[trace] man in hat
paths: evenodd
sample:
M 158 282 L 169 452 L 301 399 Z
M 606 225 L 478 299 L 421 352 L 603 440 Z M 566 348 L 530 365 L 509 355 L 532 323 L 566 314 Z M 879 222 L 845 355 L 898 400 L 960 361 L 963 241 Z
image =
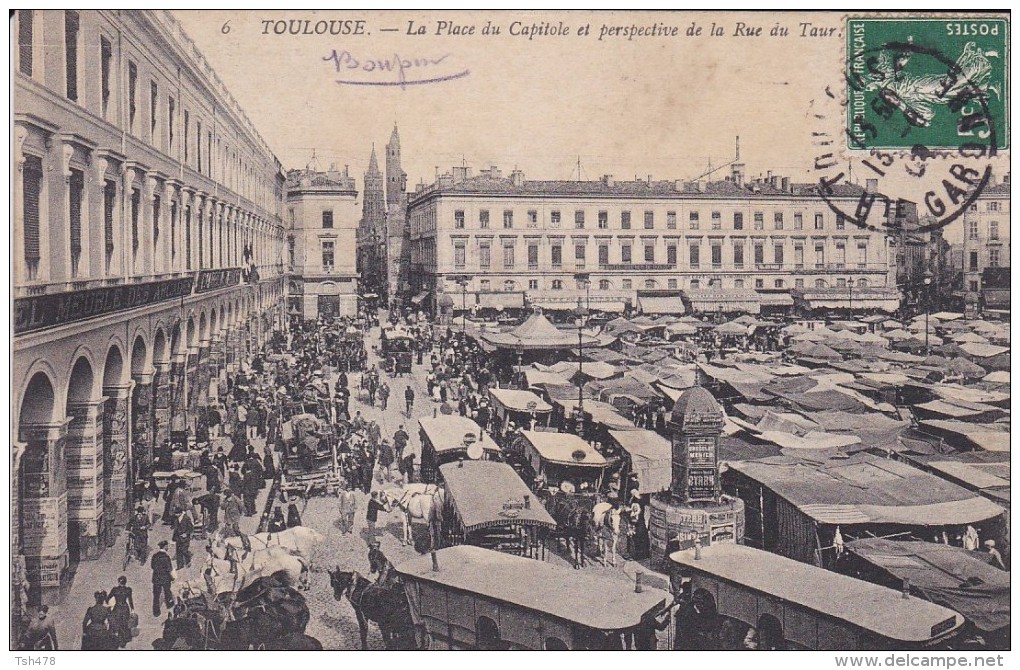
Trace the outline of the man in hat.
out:
M 243 511 L 241 504 L 238 498 L 230 488 L 225 491 L 222 507 L 224 518 L 223 527 L 225 536 L 235 536 L 240 535 L 239 524 Z
M 175 520 L 172 539 L 175 544 L 175 549 L 177 569 L 182 569 L 190 565 L 191 558 L 190 545 L 191 537 L 194 530 L 194 525 L 190 516 L 187 510 L 181 510 Z
M 167 550 L 169 544 L 165 539 L 159 542 L 158 549 L 153 555 L 150 561 L 150 566 L 152 570 L 153 599 L 152 612 L 154 617 L 159 617 L 161 612 L 160 603 L 161 595 L 168 610 L 173 606 L 173 599 L 170 588 L 173 577 L 173 566 Z
M 401 424 L 393 436 L 393 442 L 395 455 L 398 462 L 403 460 L 404 456 L 404 451 L 408 444 L 409 440 L 409 435 L 405 430 L 403 425 Z
M 368 557 L 370 568 L 370 575 L 377 574 L 376 583 L 380 585 L 387 585 L 389 578 L 392 566 L 390 562 L 381 550 L 381 546 L 378 540 L 372 539 L 369 543 L 369 552 Z
M 406 415 L 410 418 L 412 411 L 415 397 L 415 393 L 411 386 L 407 385 L 404 393 L 405 397 L 406 411 Z

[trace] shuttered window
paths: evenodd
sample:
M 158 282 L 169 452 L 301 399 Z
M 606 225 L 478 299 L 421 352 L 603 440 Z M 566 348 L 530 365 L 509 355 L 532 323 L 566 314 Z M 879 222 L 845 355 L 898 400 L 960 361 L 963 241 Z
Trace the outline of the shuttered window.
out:
M 84 189 L 84 176 L 82 172 L 77 170 L 72 170 L 69 180 L 69 229 L 71 264 L 71 277 L 77 277 L 82 248 L 82 201 Z
M 33 67 L 34 63 L 33 56 L 34 36 L 33 32 L 34 22 L 34 14 L 33 10 L 18 10 L 19 31 L 18 35 L 19 53 L 19 68 L 22 74 L 31 77 L 33 74 Z
M 131 195 L 131 222 L 132 244 L 132 249 L 133 253 L 137 254 L 139 243 L 139 217 L 140 199 L 141 195 L 139 189 L 133 189 Z
M 23 183 L 24 255 L 28 279 L 36 279 L 38 275 L 38 270 L 40 258 L 40 200 L 43 172 L 41 158 L 33 156 L 26 156 L 23 170 Z
M 80 28 L 80 20 L 78 11 L 65 10 L 65 51 L 66 73 L 66 98 L 76 102 L 78 98 L 78 39 Z
M 191 208 L 186 206 L 184 218 L 185 234 L 185 250 L 186 270 L 192 270 L 192 256 L 191 217 Z
M 203 232 L 203 212 L 201 206 L 197 213 L 197 244 L 198 242 L 197 251 L 198 254 L 197 259 L 197 267 L 200 269 L 204 267 L 204 255 Z
M 105 182 L 104 191 L 104 233 L 105 265 L 106 271 L 109 272 L 111 268 L 114 249 L 114 217 L 116 197 L 116 183 L 109 180 Z
M 158 247 L 160 231 L 161 201 L 160 197 L 157 195 L 153 197 L 152 223 L 153 241 L 153 247 L 154 255 L 158 254 Z
M 176 202 L 171 202 L 170 211 L 170 229 L 171 261 L 175 260 L 176 252 L 176 231 L 178 212 L 178 206 Z

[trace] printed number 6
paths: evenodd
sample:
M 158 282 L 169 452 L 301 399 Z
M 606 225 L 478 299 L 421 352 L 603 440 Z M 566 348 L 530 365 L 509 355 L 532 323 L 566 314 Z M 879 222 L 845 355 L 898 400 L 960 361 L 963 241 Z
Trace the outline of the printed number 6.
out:
M 221 33 L 224 34 L 229 34 L 231 29 L 229 25 L 231 21 L 227 20 L 229 21 L 225 22 L 221 28 Z

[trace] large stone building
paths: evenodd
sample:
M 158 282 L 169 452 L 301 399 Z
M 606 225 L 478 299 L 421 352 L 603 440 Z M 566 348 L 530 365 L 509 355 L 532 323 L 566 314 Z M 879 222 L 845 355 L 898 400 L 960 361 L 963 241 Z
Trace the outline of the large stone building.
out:
M 357 194 L 354 178 L 349 176 L 347 166 L 341 173 L 334 164 L 327 172 L 320 171 L 313 162 L 303 170 L 291 170 L 287 176 L 287 230 L 288 314 L 312 321 L 321 316 L 341 316 L 356 315 L 358 306 L 358 274 L 356 266 Z
M 11 396 L 13 457 L 11 528 L 15 608 L 25 588 L 34 601 L 53 601 L 72 563 L 101 556 L 126 522 L 135 477 L 150 466 L 155 449 L 169 438 L 171 427 L 188 428 L 209 395 L 210 379 L 260 343 L 282 320 L 282 212 L 284 176 L 279 162 L 172 15 L 161 11 L 20 11 L 14 16 L 13 248 L 13 370 Z
M 983 277 L 990 276 L 1009 275 L 995 269 L 1010 267 L 1010 178 L 1008 172 L 999 182 L 986 187 L 964 214 L 961 225 L 950 225 L 946 231 L 946 236 L 953 246 L 956 269 L 960 274 L 959 293 L 971 310 L 978 307 L 1009 310 L 1009 291 L 1000 286 L 986 287 Z
M 743 164 L 736 161 L 728 178 L 718 182 L 618 181 L 609 175 L 597 181 L 528 181 L 518 169 L 505 178 L 495 166 L 472 178 L 469 168 L 459 167 L 409 196 L 408 213 L 411 272 L 417 298 L 435 304 L 436 293 L 452 293 L 454 307 L 517 307 L 524 299 L 547 309 L 570 309 L 583 299 L 592 310 L 623 311 L 627 305 L 646 312 L 689 309 L 700 311 L 757 311 L 764 305 L 790 305 L 796 300 L 805 309 L 839 307 L 896 309 L 899 302 L 890 242 L 884 233 L 857 227 L 832 211 L 812 184 L 795 184 L 777 176 L 745 181 Z M 833 200 L 846 211 L 854 211 L 863 189 L 855 184 L 835 185 Z

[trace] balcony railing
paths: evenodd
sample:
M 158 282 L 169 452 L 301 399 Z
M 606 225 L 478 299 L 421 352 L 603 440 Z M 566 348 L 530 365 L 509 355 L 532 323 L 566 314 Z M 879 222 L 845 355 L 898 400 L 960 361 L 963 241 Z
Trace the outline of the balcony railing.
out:
M 599 269 L 603 271 L 634 271 L 638 272 L 645 271 L 658 271 L 675 269 L 675 264 L 661 263 L 642 263 L 634 264 L 630 263 L 610 264 L 600 264 Z M 691 265 L 692 269 L 696 269 L 698 265 Z

